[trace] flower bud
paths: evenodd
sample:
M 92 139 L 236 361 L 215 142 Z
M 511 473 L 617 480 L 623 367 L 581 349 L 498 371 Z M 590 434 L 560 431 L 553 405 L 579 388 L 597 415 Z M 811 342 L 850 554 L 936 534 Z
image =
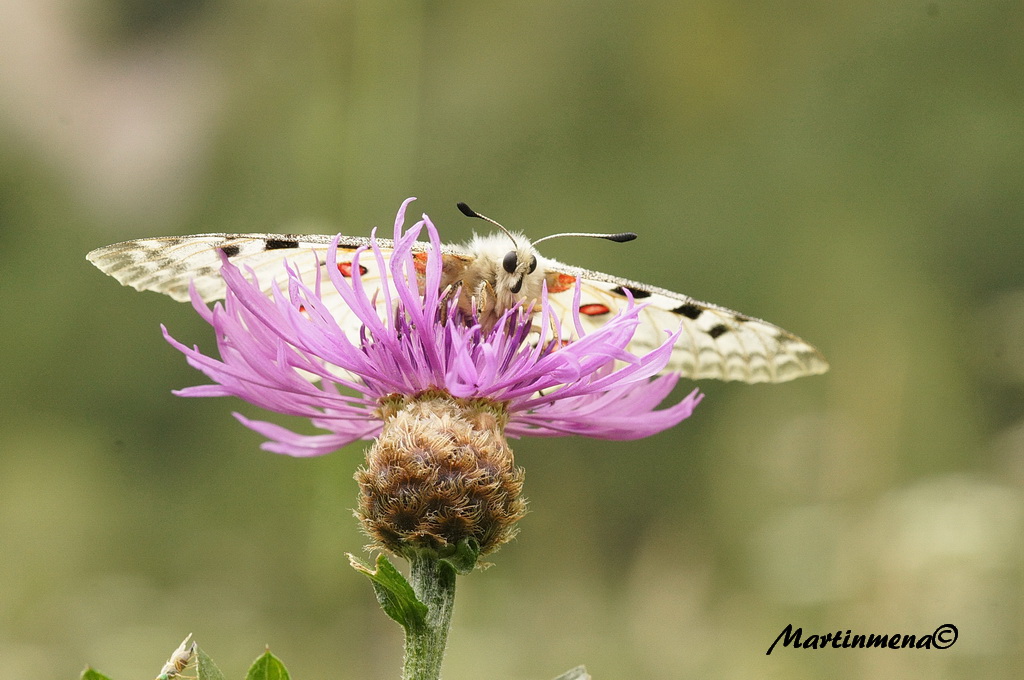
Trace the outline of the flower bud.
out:
M 516 534 L 515 524 L 525 513 L 526 501 L 520 497 L 525 472 L 516 465 L 503 431 L 509 417 L 503 404 L 484 399 L 461 400 L 442 392 L 428 392 L 413 396 L 396 395 L 383 399 L 379 411 L 384 424 L 382 432 L 367 453 L 366 464 L 354 475 L 361 488 L 357 515 L 375 547 L 407 557 L 425 549 L 445 558 L 453 554 L 461 540 L 470 539 L 479 544 L 480 556 L 492 552 Z

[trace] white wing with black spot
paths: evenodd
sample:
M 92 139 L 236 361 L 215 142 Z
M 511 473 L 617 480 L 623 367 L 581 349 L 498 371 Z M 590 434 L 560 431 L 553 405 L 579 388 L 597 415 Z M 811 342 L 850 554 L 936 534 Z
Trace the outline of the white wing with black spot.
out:
M 782 382 L 827 371 L 828 363 L 817 349 L 798 337 L 768 322 L 677 293 L 645 284 L 545 260 L 544 265 L 557 274 L 581 280 L 580 318 L 586 330 L 597 329 L 628 303 L 627 292 L 638 302 L 646 305 L 640 315 L 641 323 L 628 349 L 635 354 L 646 353 L 662 345 L 673 331 L 682 328 L 665 371 L 678 371 L 688 378 L 731 380 L 747 382 Z M 552 303 L 561 308 L 563 333 L 572 331 L 573 323 L 565 323 L 574 301 L 574 289 L 570 287 L 548 295 Z
M 91 251 L 87 256 L 88 260 L 121 283 L 140 291 L 149 290 L 165 294 L 178 301 L 189 301 L 189 284 L 194 281 L 199 296 L 208 303 L 225 296 L 225 284 L 220 272 L 222 265 L 220 250 L 244 271 L 249 267 L 254 270 L 264 290 L 270 291 L 274 282 L 283 284 L 285 280 L 284 260 L 302 273 L 304 281 L 313 281 L 305 276 L 324 264 L 327 250 L 334 237 L 326 235 L 263 234 L 227 234 L 220 233 L 140 239 L 122 242 Z M 343 236 L 338 256 L 340 263 L 360 246 L 369 245 L 369 239 Z M 378 238 L 382 247 L 390 248 L 392 242 Z M 365 266 L 372 257 L 363 256 L 360 261 Z
M 107 246 L 90 252 L 87 259 L 126 286 L 165 294 L 178 301 L 189 301 L 189 284 L 193 281 L 197 292 L 205 303 L 225 298 L 226 287 L 221 271 L 222 266 L 221 251 L 248 277 L 250 268 L 265 293 L 270 294 L 275 285 L 288 293 L 286 263 L 309 288 L 315 285 L 318 268 L 325 267 L 328 248 L 334 237 L 325 235 L 263 234 L 202 234 L 133 240 Z M 358 341 L 360 322 L 328 279 L 326 272 L 321 272 L 321 299 L 340 328 L 354 341 Z M 362 284 L 371 300 L 382 281 L 377 261 L 372 252 L 364 252 L 359 261 Z M 338 267 L 343 276 L 350 277 L 353 256 L 358 247 L 370 245 L 369 238 L 341 237 L 337 254 Z M 386 267 L 393 245 L 390 240 L 378 239 Z

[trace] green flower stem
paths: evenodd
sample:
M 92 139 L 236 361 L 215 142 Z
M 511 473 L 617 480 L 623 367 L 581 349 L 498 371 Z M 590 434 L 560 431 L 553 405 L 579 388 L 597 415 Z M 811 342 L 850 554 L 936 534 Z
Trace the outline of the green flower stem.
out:
M 410 583 L 417 597 L 428 609 L 425 619 L 422 623 L 413 623 L 405 628 L 405 655 L 402 680 L 438 680 L 447 640 L 455 594 L 456 571 L 449 563 L 423 551 L 415 554 L 411 560 Z

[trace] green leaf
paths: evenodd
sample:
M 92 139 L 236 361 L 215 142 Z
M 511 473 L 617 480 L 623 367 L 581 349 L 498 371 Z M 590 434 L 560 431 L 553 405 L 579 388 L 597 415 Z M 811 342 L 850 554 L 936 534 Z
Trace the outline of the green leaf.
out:
M 264 654 L 257 658 L 247 673 L 246 680 L 289 680 L 290 677 L 282 662 L 273 655 L 267 650 Z
M 478 561 L 480 554 L 480 547 L 479 542 L 471 538 L 461 539 L 456 546 L 456 550 L 454 554 L 439 560 L 449 565 L 460 575 L 466 575 L 472 572 Z
M 108 677 L 88 667 L 86 667 L 80 676 L 81 680 L 110 680 Z
M 586 671 L 585 667 L 581 665 L 564 673 L 553 680 L 592 680 L 590 675 Z
M 387 615 L 408 630 L 412 626 L 421 626 L 425 623 L 428 609 L 417 597 L 406 579 L 382 553 L 376 560 L 376 568 L 372 569 L 358 560 L 355 556 L 348 554 L 351 566 L 359 572 L 367 576 L 371 581 L 378 601 Z
M 202 649 L 203 648 L 197 648 L 197 671 L 196 675 L 198 680 L 224 680 L 224 676 L 216 665 Z

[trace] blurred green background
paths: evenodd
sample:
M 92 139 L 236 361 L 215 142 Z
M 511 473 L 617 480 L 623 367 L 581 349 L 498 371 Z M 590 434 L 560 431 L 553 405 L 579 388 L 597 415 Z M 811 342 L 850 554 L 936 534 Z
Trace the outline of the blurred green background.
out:
M 343 557 L 365 544 L 351 515 L 361 446 L 309 461 L 260 452 L 260 439 L 229 416 L 260 411 L 230 400 L 178 400 L 169 390 L 205 381 L 159 335 L 162 322 L 180 339 L 209 347 L 212 334 L 187 305 L 120 287 L 84 261 L 87 250 L 126 238 L 214 231 L 307 231 L 356 234 L 390 224 L 402 198 L 415 194 L 449 241 L 463 240 L 477 227 L 453 208 L 458 200 L 534 237 L 569 229 L 637 231 L 642 239 L 625 246 L 565 240 L 544 245 L 546 255 L 673 289 L 771 320 L 817 344 L 833 364 L 828 375 L 775 386 L 703 383 L 707 397 L 690 422 L 648 440 L 622 444 L 581 439 L 525 440 L 515 445 L 532 505 L 518 539 L 493 557 L 494 568 L 462 579 L 444 677 L 541 680 L 584 662 L 596 678 L 1017 678 L 1024 659 L 1024 40 L 1024 6 L 1017 0 L 800 2 L 333 2 L 326 0 L 9 0 L 0 23 L 0 347 L 0 677 L 23 679 L 73 678 L 87 662 L 117 679 L 151 677 L 188 631 L 232 678 L 269 644 L 299 680 L 397 678 L 402 637 Z M 946 622 L 959 626 L 960 641 L 947 651 L 765 650 L 788 622 L 812 632 L 925 633 Z

